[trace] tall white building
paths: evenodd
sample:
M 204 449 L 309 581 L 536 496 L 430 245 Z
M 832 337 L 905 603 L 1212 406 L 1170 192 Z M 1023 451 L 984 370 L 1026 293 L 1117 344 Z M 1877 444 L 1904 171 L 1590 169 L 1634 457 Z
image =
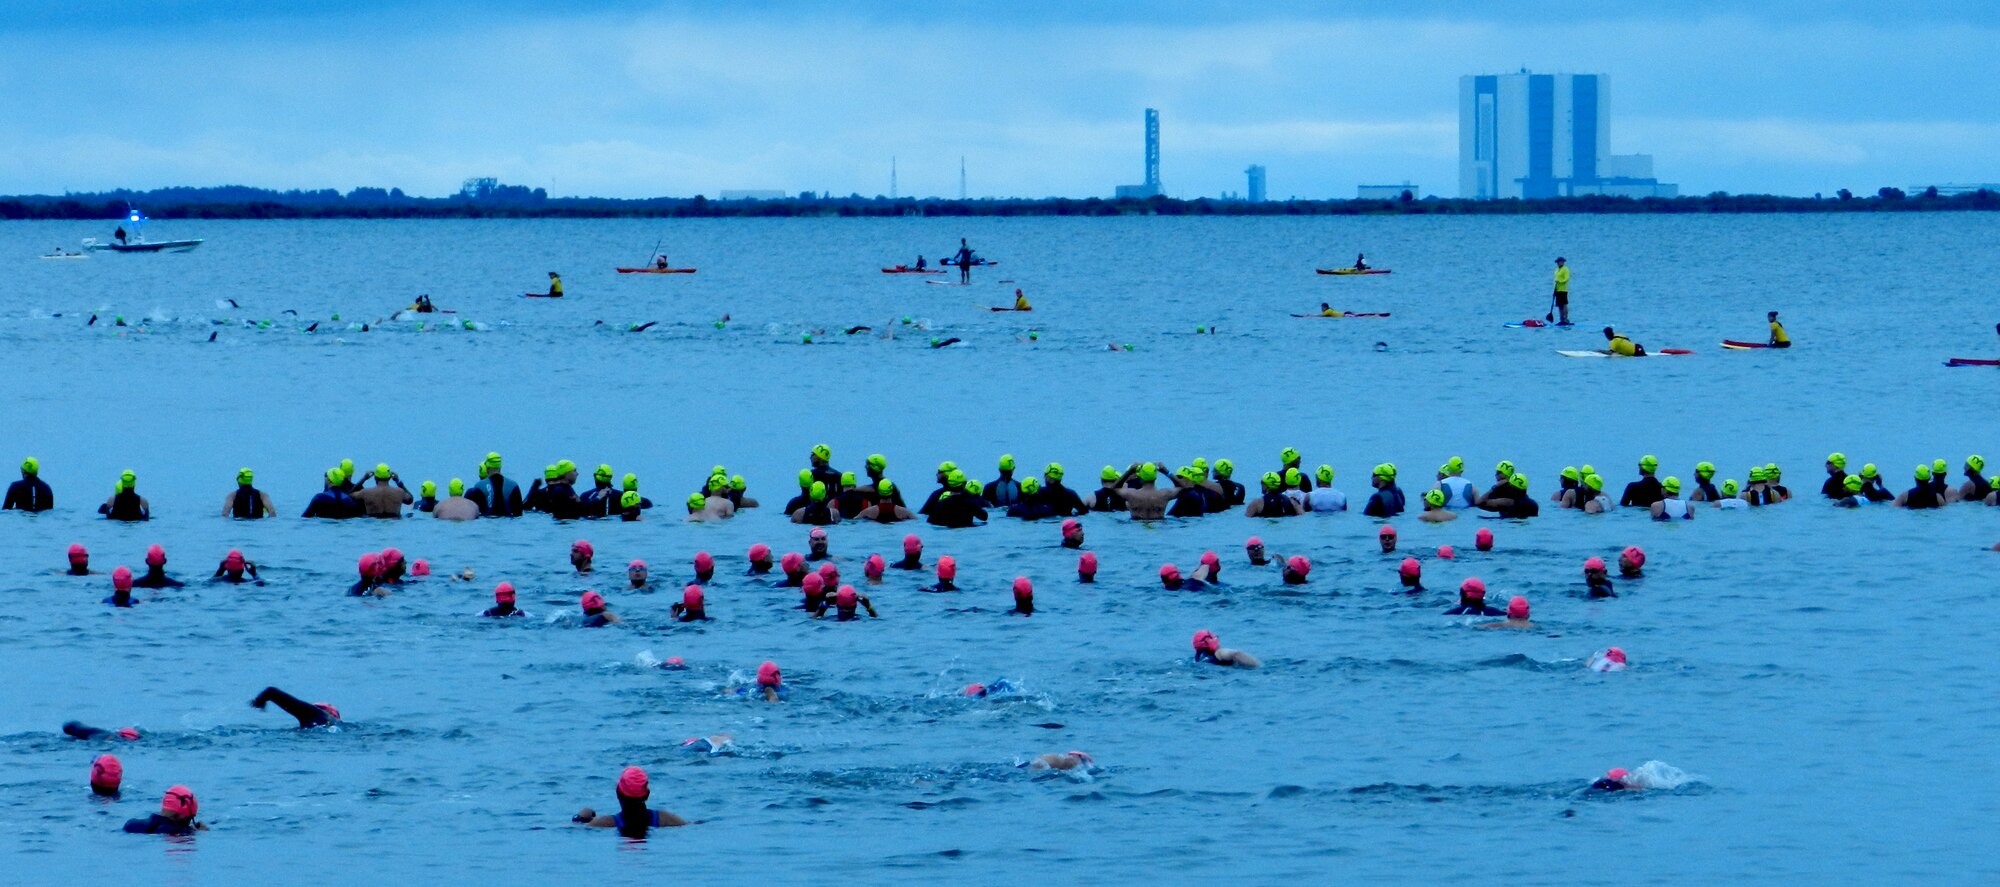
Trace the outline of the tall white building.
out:
M 1596 194 L 1638 197 L 1675 195 L 1678 187 L 1659 183 L 1652 178 L 1650 157 L 1627 155 L 1614 158 L 1610 151 L 1610 88 L 1606 74 L 1535 74 L 1524 71 L 1515 74 L 1462 76 L 1460 80 L 1460 197 L 1475 199 L 1542 198 Z M 1643 176 L 1628 175 L 1643 168 Z

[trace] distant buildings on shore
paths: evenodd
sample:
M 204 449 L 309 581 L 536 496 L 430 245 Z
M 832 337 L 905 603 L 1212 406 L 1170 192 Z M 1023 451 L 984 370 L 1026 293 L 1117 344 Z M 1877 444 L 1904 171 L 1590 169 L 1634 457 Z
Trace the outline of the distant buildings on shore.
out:
M 1159 118 L 1157 109 L 1147 108 L 1144 113 L 1144 180 L 1141 184 L 1116 186 L 1113 193 L 1116 198 L 1146 199 L 1159 196 L 1163 193 L 1160 176 Z
M 1678 185 L 1658 182 L 1650 154 L 1614 155 L 1610 153 L 1610 89 L 1608 76 L 1599 74 L 1534 74 L 1524 70 L 1515 74 L 1462 76 L 1459 85 L 1459 194 L 1468 199 L 1544 198 L 1595 195 L 1639 198 L 1678 196 Z

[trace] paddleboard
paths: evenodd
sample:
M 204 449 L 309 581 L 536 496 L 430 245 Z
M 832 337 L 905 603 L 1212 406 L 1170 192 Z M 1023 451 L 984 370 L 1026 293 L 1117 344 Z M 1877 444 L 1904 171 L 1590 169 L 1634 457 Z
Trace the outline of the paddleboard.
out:
M 1561 323 L 1554 323 L 1538 320 L 1530 319 L 1522 321 L 1504 323 L 1503 327 L 1513 329 L 1570 329 L 1576 327 L 1574 323 L 1565 324 Z
M 1968 367 L 1973 366 L 2000 367 L 2000 360 L 1978 359 L 1951 358 L 1946 361 L 1946 367 Z
M 562 296 L 556 295 L 552 295 L 545 293 L 522 293 L 521 298 L 562 298 Z
M 950 281 L 926 280 L 925 283 L 931 285 L 954 286 L 968 286 L 972 284 L 962 282 Z
M 1559 350 L 1555 352 L 1565 357 L 1590 358 L 1624 357 L 1626 355 L 1615 355 L 1607 351 L 1599 350 Z M 1694 354 L 1692 350 L 1668 348 L 1643 355 L 1630 355 L 1634 357 L 1673 356 L 1682 356 Z
M 1723 340 L 1721 343 L 1722 347 L 1734 350 L 1742 350 L 1765 349 L 1772 347 L 1766 343 L 1747 342 L 1732 340 Z
M 940 269 L 919 269 L 902 266 L 888 267 L 880 269 L 883 274 L 941 274 L 948 273 Z
M 1316 269 L 1317 273 L 1321 275 L 1344 276 L 1379 275 L 1393 273 L 1388 269 L 1370 269 L 1362 270 L 1349 267 L 1350 268 L 1326 269 Z
M 1354 318 L 1382 318 L 1391 316 L 1390 312 L 1372 313 L 1365 313 L 1349 312 L 1342 314 L 1331 315 L 1317 314 L 1290 314 L 1295 318 L 1320 318 L 1331 319 Z
M 998 312 L 1032 311 L 1031 307 L 1027 309 L 1008 307 L 989 307 L 989 311 Z
M 971 264 L 974 267 L 997 265 L 999 261 L 980 258 L 975 258 Z M 940 261 L 940 265 L 957 267 L 960 263 L 951 259 L 945 259 Z
M 650 267 L 615 267 L 616 272 L 620 274 L 693 274 L 698 269 L 692 268 L 673 268 L 661 269 Z

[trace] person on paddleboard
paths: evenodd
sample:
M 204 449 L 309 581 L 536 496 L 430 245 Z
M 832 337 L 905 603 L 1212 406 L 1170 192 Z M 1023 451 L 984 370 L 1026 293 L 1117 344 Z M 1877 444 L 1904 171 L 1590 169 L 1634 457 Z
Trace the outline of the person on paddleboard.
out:
M 970 269 L 975 262 L 974 253 L 968 246 L 966 239 L 962 238 L 960 247 L 953 259 L 960 269 L 961 283 L 969 283 Z
M 552 271 L 547 273 L 549 278 L 549 289 L 545 296 L 551 298 L 561 298 L 564 294 L 563 285 L 560 277 L 557 272 Z
M 1768 344 L 1770 348 L 1791 348 L 1791 341 L 1779 320 L 1779 311 L 1769 311 L 1767 316 L 1770 332 Z
M 1556 321 L 1559 325 L 1566 326 L 1571 324 L 1568 307 L 1569 303 L 1569 287 L 1571 276 L 1564 257 L 1557 257 L 1555 262 L 1553 300 L 1560 319 Z
M 1615 332 L 1612 327 L 1607 326 L 1603 329 L 1603 333 L 1609 344 L 1607 349 L 1611 354 L 1621 356 L 1645 356 L 1646 352 L 1643 347 L 1633 342 L 1628 338 Z M 1563 304 L 1566 306 L 1566 298 Z
M 1013 311 L 1032 311 L 1032 307 L 1024 295 L 1022 290 L 1017 288 L 1015 295 L 1015 300 L 1013 306 Z

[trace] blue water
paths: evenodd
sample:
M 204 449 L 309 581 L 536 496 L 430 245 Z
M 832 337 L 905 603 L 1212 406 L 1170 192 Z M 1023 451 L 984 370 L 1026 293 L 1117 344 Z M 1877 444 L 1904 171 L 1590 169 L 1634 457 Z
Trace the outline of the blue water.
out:
M 1983 758 L 2000 715 L 1987 619 L 2000 509 L 1835 511 L 1813 500 L 1827 451 L 1874 463 L 1900 489 L 1918 461 L 1999 455 L 1994 371 L 1943 368 L 1944 357 L 2000 357 L 1991 300 L 2000 220 L 1971 214 L 1884 217 L 336 222 L 156 222 L 152 237 L 207 237 L 194 254 L 33 259 L 105 225 L 0 223 L 0 262 L 19 291 L 0 312 L 7 394 L 0 457 L 39 456 L 61 509 L 0 519 L 8 553 L 0 636 L 14 679 L 0 706 L 10 881 L 125 875 L 172 882 L 269 881 L 275 866 L 348 880 L 468 875 L 502 882 L 1084 880 L 1785 882 L 1992 881 L 1986 824 L 2000 811 Z M 1053 523 L 914 533 L 961 563 L 960 594 L 923 596 L 908 573 L 869 589 L 883 618 L 853 625 L 810 622 L 783 592 L 739 576 L 750 543 L 803 551 L 805 534 L 768 506 L 721 525 L 684 525 L 670 513 L 715 462 L 775 507 L 818 441 L 847 469 L 877 451 L 913 495 L 943 458 L 988 479 L 998 454 L 1062 463 L 1082 490 L 1105 462 L 1231 457 L 1247 481 L 1294 445 L 1359 502 L 1370 465 L 1393 460 L 1412 488 L 1453 453 L 1477 480 L 1507 457 L 1547 495 L 1561 467 L 1590 462 L 1621 486 L 1645 452 L 1685 479 L 1703 458 L 1741 479 L 1751 464 L 1783 463 L 1797 502 L 1658 526 L 1633 513 L 1399 526 L 1406 551 L 1385 557 L 1358 513 L 1277 521 L 1084 519 L 1101 582 L 1079 587 Z M 410 482 L 464 477 L 493 449 L 521 481 L 559 457 L 635 472 L 660 508 L 639 524 L 304 522 L 294 517 L 334 462 L 390 463 Z M 60 576 L 63 547 L 78 540 L 103 572 L 163 543 L 175 574 L 195 580 L 233 546 L 264 566 L 267 586 L 150 593 L 130 612 L 99 606 L 109 581 Z M 567 823 L 578 807 L 611 807 L 611 781 L 629 763 L 652 772 L 654 804 L 703 822 L 638 844 Z M 670 593 L 626 594 L 617 566 L 641 557 L 674 589 L 698 549 L 722 560 L 705 626 L 669 624 Z M 358 554 L 391 545 L 476 581 L 430 579 L 377 602 L 342 597 Z M 1466 575 L 1533 600 L 1538 632 L 1483 632 L 1440 614 Z M 149 734 L 125 746 L 126 800 L 91 802 L 83 778 L 96 748 L 55 732 L 69 718 Z M 183 844 L 115 833 L 175 782 L 193 787 L 213 830 Z M 964 289 L 878 274 L 878 266 L 945 254 L 960 235 L 1000 263 Z M 347 727 L 303 734 L 244 703 L 267 683 L 341 706 Z M 1581 598 L 1580 561 L 1644 545 L 1648 575 L 1606 602 Z M 1601 799 L 1579 790 L 1605 769 L 1650 761 L 1690 774 L 1679 788 Z M 285 518 L 243 525 L 216 516 L 238 466 L 251 466 Z M 1546 310 L 1550 261 L 1572 261 L 1577 331 L 1502 329 Z M 1642 361 L 1566 360 L 1555 349 L 1597 347 L 1608 322 L 1649 347 L 1692 347 L 1695 356 Z M 835 527 L 832 548 L 849 576 L 872 551 L 893 557 L 907 526 Z M 134 468 L 157 519 L 134 527 L 94 519 L 121 468 Z M 1161 592 L 1155 570 L 1213 549 L 1226 564 L 1220 591 Z M 1249 534 L 1315 562 L 1310 586 L 1289 589 L 1241 555 Z M 779 707 L 726 699 L 721 688 L 775 659 L 795 688 Z M 1258 672 L 1193 667 L 1186 655 L 1197 627 L 1265 659 Z M 1030 776 L 1015 763 L 1074 747 L 1103 765 L 1093 776 Z M 582 589 L 604 590 L 626 626 L 586 632 L 567 622 Z M 1774 308 L 1800 345 L 1787 353 L 1723 352 L 1718 339 L 1759 339 Z M 383 320 L 423 291 L 475 330 Z M 474 618 L 505 578 L 536 618 L 502 626 Z M 620 278 L 661 236 L 688 276 Z M 1392 276 L 1339 280 L 1311 274 L 1363 250 Z M 957 688 L 1003 676 L 1029 690 L 1019 700 L 966 701 Z M 578 578 L 564 557 L 572 539 L 590 538 L 610 571 Z M 1428 594 L 1394 595 L 1396 559 L 1423 558 Z M 1036 580 L 1037 615 L 1004 617 L 1014 575 Z M 734 733 L 735 755 L 681 755 L 682 738 Z M 1592 674 L 1583 660 L 1611 644 L 1629 651 L 1630 672 Z M 519 300 L 552 270 L 564 272 L 569 299 Z M 1293 320 L 1324 302 L 1387 320 Z M 1036 305 L 1033 315 L 992 314 L 1019 285 Z M 1495 553 L 1469 551 L 1477 526 L 1499 533 Z M 641 665 L 678 654 L 685 673 Z

